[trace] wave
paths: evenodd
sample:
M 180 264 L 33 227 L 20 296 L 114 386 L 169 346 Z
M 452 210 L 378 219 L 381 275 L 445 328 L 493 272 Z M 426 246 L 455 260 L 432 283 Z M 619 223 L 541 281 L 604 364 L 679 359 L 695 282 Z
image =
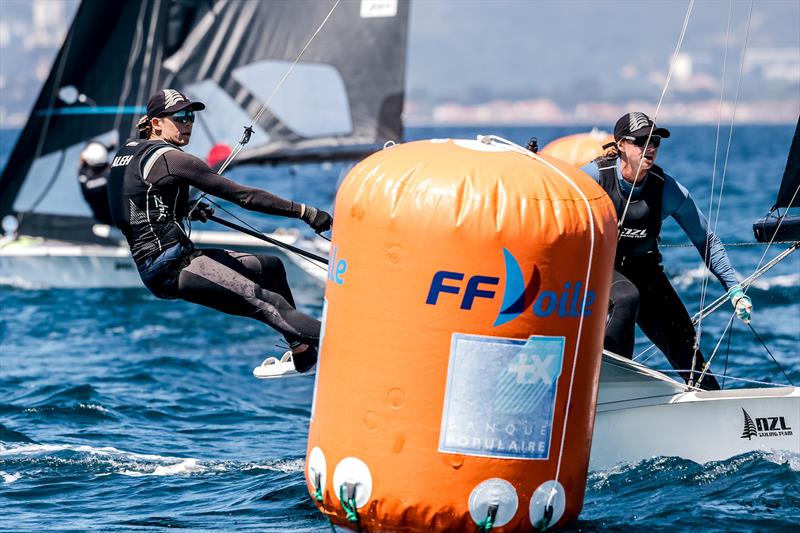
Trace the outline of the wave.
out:
M 751 285 L 749 290 L 769 291 L 773 289 L 785 289 L 787 288 L 800 290 L 800 273 L 792 273 L 761 277 L 754 281 Z M 686 289 L 694 285 L 699 285 L 703 278 L 708 277 L 710 286 L 717 284 L 716 278 L 703 266 L 698 266 L 672 275 L 670 279 L 674 286 L 682 289 Z
M 20 479 L 21 475 L 22 474 L 9 474 L 5 472 L 1 471 L 0 472 L 0 476 L 5 484 L 9 484 Z
M 8 428 L 4 425 L 0 423 L 0 442 L 12 442 L 33 443 L 34 441 L 22 433 Z
M 20 472 L 39 475 L 45 470 L 52 474 L 65 476 L 80 473 L 101 477 L 116 475 L 131 477 L 158 476 L 183 476 L 207 473 L 238 472 L 250 475 L 258 475 L 265 472 L 275 472 L 293 474 L 304 471 L 305 462 L 303 458 L 277 459 L 264 462 L 244 462 L 224 460 L 208 460 L 132 452 L 109 446 L 105 447 L 65 444 L 25 444 L 5 445 L 0 442 L 0 466 L 12 466 L 17 472 L 15 480 Z

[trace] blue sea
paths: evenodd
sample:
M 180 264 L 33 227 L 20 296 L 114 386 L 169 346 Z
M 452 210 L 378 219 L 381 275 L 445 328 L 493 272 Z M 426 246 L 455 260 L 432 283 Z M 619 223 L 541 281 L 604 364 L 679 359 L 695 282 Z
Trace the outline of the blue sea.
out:
M 155 531 L 167 528 L 186 531 L 328 531 L 328 526 L 307 494 L 303 472 L 313 379 L 301 378 L 266 383 L 254 379 L 250 371 L 266 356 L 282 353 L 278 336 L 256 321 L 225 315 L 183 302 L 158 300 L 144 290 L 32 290 L 5 286 L 0 291 L 0 531 Z M 663 457 L 589 473 L 584 509 L 575 531 L 641 530 L 784 531 L 800 524 L 800 455 L 755 453 L 707 464 Z M 774 201 L 794 126 L 741 126 L 733 131 L 717 231 L 726 244 L 753 242 L 751 222 L 764 215 Z M 754 303 L 753 328 L 795 384 L 800 383 L 800 255 L 777 265 L 749 291 Z M 714 127 L 674 127 L 672 137 L 663 143 L 658 163 L 688 187 L 703 210 L 708 210 L 716 131 Z M 232 177 L 323 208 L 332 204 L 335 182 L 348 170 L 340 164 L 271 169 L 239 168 Z M 785 377 L 750 330 L 737 322 L 718 350 L 713 365 L 717 372 L 759 381 L 786 383 Z M 665 247 L 665 267 L 691 313 L 698 310 L 703 269 L 697 252 L 692 247 Z M 418 128 L 407 131 L 409 139 L 497 134 L 524 145 L 534 135 L 542 144 L 585 127 L 476 128 Z M 729 246 L 731 260 L 740 273 L 747 276 L 762 260 L 765 246 Z M 701 344 L 708 355 L 726 330 L 728 307 L 705 320 Z M 304 311 L 320 316 L 322 294 L 311 286 L 300 288 L 298 298 Z M 664 244 L 686 244 L 681 229 L 672 221 L 663 230 Z M 268 230 L 282 221 L 236 211 L 253 224 Z M 1 131 L 3 165 L 17 132 Z M 728 131 L 724 129 L 715 180 L 720 184 Z M 720 285 L 711 279 L 707 301 L 721 294 Z M 670 368 L 662 355 L 647 360 L 655 368 Z M 766 252 L 769 259 L 786 245 L 775 245 Z M 725 387 L 742 387 L 745 383 L 728 379 Z

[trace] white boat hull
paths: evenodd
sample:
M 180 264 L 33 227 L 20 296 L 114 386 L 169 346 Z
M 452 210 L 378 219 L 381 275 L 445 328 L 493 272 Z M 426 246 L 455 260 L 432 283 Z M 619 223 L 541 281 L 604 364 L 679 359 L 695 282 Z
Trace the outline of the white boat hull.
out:
M 0 283 L 25 288 L 138 288 L 143 287 L 127 246 L 85 245 L 27 237 L 23 237 L 17 240 L 4 242 L 0 247 Z M 251 237 L 227 232 L 195 231 L 191 237 L 198 247 L 209 247 L 231 249 L 245 252 L 270 254 L 280 257 L 285 265 L 290 286 L 297 286 L 323 288 L 328 271 L 317 264 L 270 244 Z M 298 238 L 289 232 L 269 235 L 288 244 L 295 244 Z
M 786 451 L 800 455 L 800 387 L 771 387 L 717 391 L 687 391 L 685 386 L 659 373 L 612 354 L 604 354 L 590 465 L 590 469 L 600 469 L 619 463 L 634 463 L 657 456 L 675 456 L 701 463 L 725 459 L 751 451 Z

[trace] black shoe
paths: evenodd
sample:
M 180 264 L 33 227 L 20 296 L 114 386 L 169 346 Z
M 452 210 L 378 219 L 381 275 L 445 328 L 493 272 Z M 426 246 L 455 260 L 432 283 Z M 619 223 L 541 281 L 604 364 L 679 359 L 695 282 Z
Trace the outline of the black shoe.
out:
M 307 372 L 312 368 L 313 368 L 317 361 L 317 349 L 313 346 L 310 345 L 305 351 L 298 353 L 294 353 L 292 356 L 295 369 L 298 373 L 303 373 Z

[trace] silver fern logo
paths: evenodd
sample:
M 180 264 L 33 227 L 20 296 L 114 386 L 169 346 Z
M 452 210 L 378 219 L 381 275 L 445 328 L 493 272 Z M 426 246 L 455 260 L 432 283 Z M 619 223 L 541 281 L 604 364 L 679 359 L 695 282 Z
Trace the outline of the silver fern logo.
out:
M 629 131 L 633 132 L 638 130 L 649 126 L 649 118 L 644 113 L 638 112 L 633 112 L 629 114 Z
M 177 103 L 182 101 L 186 101 L 186 98 L 179 92 L 175 90 L 169 89 L 163 90 L 165 101 L 165 108 L 171 107 Z
M 752 419 L 746 411 L 742 408 L 743 413 L 744 417 L 744 429 L 741 438 L 746 438 L 749 440 L 758 435 L 757 429 L 755 424 Z
M 778 437 L 791 436 L 794 434 L 791 427 L 788 424 L 785 416 L 772 416 L 751 418 L 749 414 L 742 408 L 744 419 L 743 433 L 740 438 L 746 438 L 750 440 L 754 437 Z

